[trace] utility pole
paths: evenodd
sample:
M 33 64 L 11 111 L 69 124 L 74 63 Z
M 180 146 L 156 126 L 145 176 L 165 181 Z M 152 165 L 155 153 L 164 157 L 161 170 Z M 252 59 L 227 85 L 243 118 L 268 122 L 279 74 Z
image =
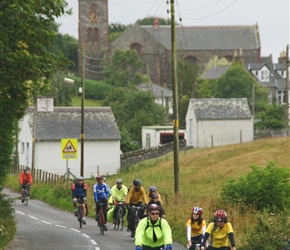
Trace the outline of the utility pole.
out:
M 289 69 L 289 43 L 286 47 L 286 127 L 287 135 L 289 138 L 289 72 L 288 67 Z
M 81 97 L 81 131 L 80 135 L 81 143 L 81 152 L 80 175 L 83 176 L 84 176 L 84 107 L 85 89 L 84 85 L 85 77 L 85 70 L 84 53 L 84 46 L 82 46 L 82 76 L 81 83 L 82 85 L 81 90 L 82 88 Z
M 171 46 L 172 52 L 172 73 L 173 95 L 173 112 L 174 142 L 174 187 L 175 195 L 177 196 L 179 192 L 179 125 L 178 104 L 178 95 L 177 76 L 177 72 L 176 51 L 176 38 L 175 19 L 175 15 L 174 0 L 171 0 L 171 40 L 172 48 Z

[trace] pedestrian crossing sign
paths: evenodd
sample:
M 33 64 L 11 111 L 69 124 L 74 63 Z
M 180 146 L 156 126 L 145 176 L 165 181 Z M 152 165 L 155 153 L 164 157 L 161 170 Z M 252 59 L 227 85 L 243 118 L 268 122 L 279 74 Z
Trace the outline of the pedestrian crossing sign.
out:
M 63 139 L 61 140 L 62 152 L 62 158 L 65 159 L 77 159 L 77 149 L 78 143 L 77 139 Z

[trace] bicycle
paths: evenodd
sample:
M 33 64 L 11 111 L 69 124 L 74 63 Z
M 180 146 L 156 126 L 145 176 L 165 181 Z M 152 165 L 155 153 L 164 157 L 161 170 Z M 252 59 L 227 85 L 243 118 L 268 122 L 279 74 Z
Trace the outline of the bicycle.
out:
M 94 205 L 96 206 L 100 206 L 100 209 L 98 214 L 97 215 L 98 227 L 99 225 L 100 230 L 100 234 L 103 235 L 104 235 L 104 231 L 106 231 L 105 222 L 105 217 L 103 209 L 103 206 L 107 204 L 99 203 Z M 96 210 L 97 212 L 97 209 Z
M 85 203 L 84 199 L 78 198 L 77 205 L 77 210 L 78 212 L 77 219 L 79 223 L 80 228 L 82 228 L 83 220 L 83 215 L 82 217 L 83 213 L 83 208 L 82 204 Z
M 135 236 L 135 232 L 137 227 L 140 220 L 139 215 L 139 210 L 145 209 L 144 208 L 144 206 L 133 206 L 135 205 L 131 206 L 132 212 L 134 212 L 134 231 L 131 232 L 131 237 L 134 238 Z
M 30 186 L 26 184 L 26 185 L 23 186 L 24 190 L 24 205 L 28 206 L 26 205 L 28 205 L 28 201 L 30 196 L 30 194 L 28 190 L 28 186 Z
M 192 250 L 200 250 L 201 248 L 201 244 L 197 243 L 199 242 L 194 240 L 193 239 L 191 247 L 187 247 L 187 249 Z
M 114 224 L 114 229 L 118 230 L 120 226 L 120 230 L 123 230 L 123 225 L 124 219 L 123 221 L 124 213 L 123 208 L 126 203 L 127 202 L 118 202 L 116 205 L 115 209 L 117 209 L 117 216 L 116 220 Z

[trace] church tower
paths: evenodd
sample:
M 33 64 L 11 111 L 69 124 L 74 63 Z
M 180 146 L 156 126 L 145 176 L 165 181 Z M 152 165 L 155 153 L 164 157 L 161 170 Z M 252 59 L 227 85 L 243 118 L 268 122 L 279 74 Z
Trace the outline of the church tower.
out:
M 79 17 L 78 32 L 79 36 L 78 39 L 79 43 L 78 60 L 79 70 L 78 68 L 79 76 L 82 76 L 82 51 L 84 51 L 84 64 L 85 78 L 93 79 L 97 80 L 102 79 L 102 69 L 101 65 L 102 59 L 106 50 L 108 46 L 109 37 L 108 12 L 108 0 L 79 0 Z

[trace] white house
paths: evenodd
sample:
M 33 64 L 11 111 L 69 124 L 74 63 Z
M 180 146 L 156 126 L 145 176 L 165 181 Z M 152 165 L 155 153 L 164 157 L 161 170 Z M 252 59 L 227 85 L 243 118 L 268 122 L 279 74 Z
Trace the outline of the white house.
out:
M 144 91 L 149 91 L 151 92 L 155 99 L 155 103 L 156 103 L 163 106 L 163 107 L 168 108 L 168 112 L 169 114 L 173 114 L 173 92 L 169 89 L 153 83 L 144 83 L 142 84 L 137 85 L 137 86 L 138 89 Z
M 173 142 L 174 130 L 173 126 L 142 126 L 142 147 L 143 149 L 152 147 L 156 147 L 162 144 Z M 179 140 L 186 140 L 186 131 L 184 130 L 179 130 Z
M 246 98 L 234 98 L 224 99 L 212 98 L 206 99 L 190 99 L 186 117 L 187 145 L 195 148 L 217 146 L 241 143 L 244 142 L 249 142 L 253 140 L 253 135 L 254 131 L 253 124 L 253 119 Z
M 73 174 L 77 176 L 80 174 L 80 166 L 81 144 L 80 140 L 81 122 L 81 108 L 65 107 L 53 107 L 53 102 L 51 98 L 43 98 L 37 101 L 37 110 L 35 113 L 33 106 L 27 110 L 26 114 L 20 123 L 19 142 L 18 146 L 19 152 L 19 164 L 40 169 L 52 173 L 62 175 L 66 174 L 67 160 L 62 158 L 63 147 L 61 143 L 61 139 L 77 139 L 77 159 L 68 159 L 68 167 Z M 110 107 L 103 107 L 99 108 L 84 108 L 84 177 L 88 178 L 97 174 L 97 169 L 104 174 L 115 174 L 120 167 L 120 134 L 114 116 Z M 33 136 L 35 143 L 33 146 Z

